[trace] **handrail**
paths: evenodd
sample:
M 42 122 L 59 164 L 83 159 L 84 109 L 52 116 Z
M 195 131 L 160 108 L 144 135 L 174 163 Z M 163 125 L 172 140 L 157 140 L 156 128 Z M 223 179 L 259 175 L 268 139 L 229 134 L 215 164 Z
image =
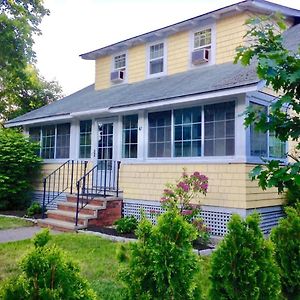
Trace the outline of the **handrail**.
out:
M 55 170 L 43 179 L 43 197 L 42 214 L 42 218 L 45 218 L 45 213 L 47 206 L 51 203 L 64 192 L 69 189 L 71 194 L 73 193 L 74 180 L 77 183 L 78 177 L 82 177 L 86 172 L 88 161 L 77 161 L 69 159 L 60 166 Z
M 112 160 L 100 160 L 91 170 L 86 173 L 78 180 L 76 185 L 77 189 L 77 201 L 75 222 L 76 228 L 78 224 L 78 219 L 79 211 L 85 207 L 88 203 L 96 197 L 99 196 L 106 198 L 107 196 L 114 195 L 119 196 L 119 174 L 120 166 L 121 162 Z

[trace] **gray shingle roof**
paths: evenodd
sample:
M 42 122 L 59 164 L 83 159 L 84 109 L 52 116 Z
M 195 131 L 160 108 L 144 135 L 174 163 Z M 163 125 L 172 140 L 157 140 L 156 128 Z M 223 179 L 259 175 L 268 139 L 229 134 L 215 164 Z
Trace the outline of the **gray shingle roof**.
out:
M 256 73 L 254 64 L 246 68 L 238 64 L 227 63 L 218 65 L 209 66 L 173 75 L 152 79 L 130 84 L 123 84 L 95 92 L 93 84 L 58 101 L 18 117 L 7 122 L 6 124 L 10 124 L 49 117 L 55 116 L 66 115 L 91 110 L 112 108 L 156 101 L 160 101 L 184 96 L 201 94 L 221 90 L 245 86 L 259 82 Z M 284 43 L 292 50 L 296 50 L 299 44 L 300 38 L 300 23 L 287 31 L 284 35 Z

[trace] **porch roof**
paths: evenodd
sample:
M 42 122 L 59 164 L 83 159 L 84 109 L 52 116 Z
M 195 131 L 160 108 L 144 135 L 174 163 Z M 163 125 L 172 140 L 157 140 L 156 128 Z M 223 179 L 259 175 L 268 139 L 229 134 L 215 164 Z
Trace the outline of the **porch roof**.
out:
M 244 87 L 250 85 L 257 84 L 259 81 L 256 74 L 255 67 L 251 66 L 246 68 L 238 64 L 227 63 L 225 64 L 209 66 L 173 75 L 150 79 L 135 83 L 129 84 L 121 84 L 107 89 L 96 91 L 93 85 L 88 86 L 70 95 L 48 105 L 32 111 L 9 121 L 5 124 L 8 127 L 21 125 L 25 122 L 29 124 L 38 121 L 43 122 L 47 119 L 55 117 L 57 119 L 71 118 L 73 114 L 83 113 L 87 111 L 106 111 L 118 107 L 124 107 L 133 105 L 158 101 L 170 100 L 188 96 L 192 96 L 229 89 Z

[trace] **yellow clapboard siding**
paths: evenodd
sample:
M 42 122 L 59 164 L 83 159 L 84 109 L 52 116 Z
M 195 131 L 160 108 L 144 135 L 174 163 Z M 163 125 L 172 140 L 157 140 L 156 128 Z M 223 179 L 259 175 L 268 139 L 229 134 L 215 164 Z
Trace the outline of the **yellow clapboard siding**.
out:
M 97 59 L 96 61 L 95 72 L 95 89 L 98 90 L 109 88 L 111 85 L 110 81 L 111 63 L 111 56 L 109 55 L 110 56 L 105 56 Z

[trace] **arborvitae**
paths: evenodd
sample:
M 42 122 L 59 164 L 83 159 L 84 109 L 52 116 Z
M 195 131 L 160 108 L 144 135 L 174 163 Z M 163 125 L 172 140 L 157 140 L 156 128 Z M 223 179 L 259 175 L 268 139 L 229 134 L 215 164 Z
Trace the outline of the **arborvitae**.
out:
M 210 278 L 211 280 L 211 286 L 210 295 L 211 299 L 250 300 L 273 300 L 278 299 L 280 292 L 280 286 L 279 271 L 274 259 L 272 243 L 265 239 L 259 227 L 259 223 L 260 219 L 258 213 L 251 214 L 244 220 L 238 215 L 233 215 L 228 225 L 228 232 L 212 256 L 212 262 Z

